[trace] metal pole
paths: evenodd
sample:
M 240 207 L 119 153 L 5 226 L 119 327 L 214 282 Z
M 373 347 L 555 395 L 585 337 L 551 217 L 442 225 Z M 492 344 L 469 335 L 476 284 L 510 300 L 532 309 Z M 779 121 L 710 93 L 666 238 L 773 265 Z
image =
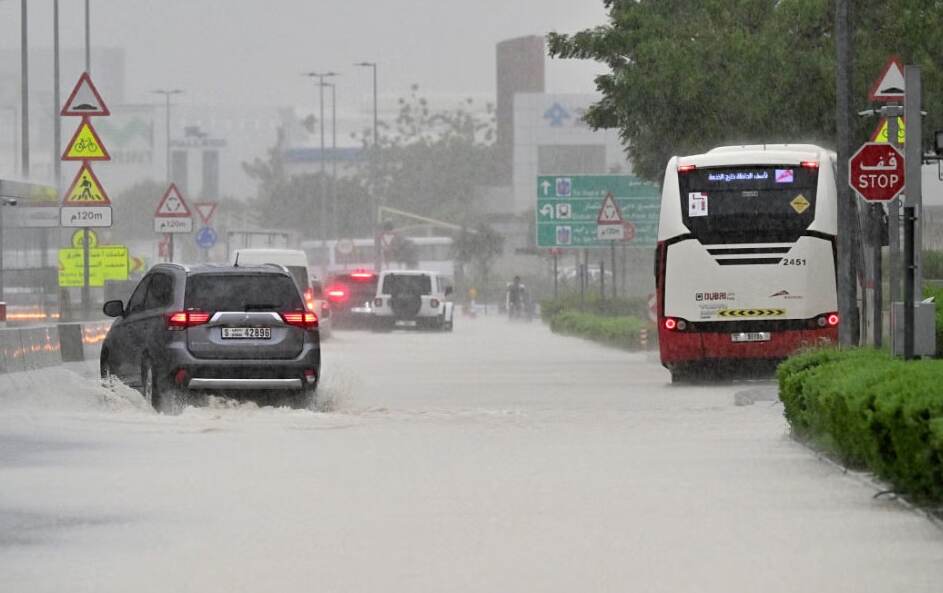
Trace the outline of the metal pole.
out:
M 85 71 L 90 73 L 90 21 L 90 0 L 85 0 Z
M 839 328 L 839 339 L 841 344 L 847 346 L 857 345 L 859 341 L 860 325 L 856 302 L 857 286 L 853 252 L 857 240 L 854 221 L 856 210 L 848 180 L 848 161 L 851 155 L 851 107 L 853 60 L 852 42 L 853 20 L 850 0 L 836 0 L 836 33 L 837 75 L 836 94 L 838 209 L 838 275 L 837 282 L 839 313 L 841 321 Z
M 553 278 L 554 285 L 554 299 L 557 299 L 559 295 L 558 286 L 558 261 L 559 257 L 558 253 L 554 250 L 553 257 L 553 268 L 554 280 Z
M 914 232 L 914 262 L 913 295 L 919 301 L 922 294 L 922 218 L 922 169 L 923 155 L 922 132 L 922 84 L 920 67 L 915 65 L 905 65 L 905 98 L 904 119 L 908 122 L 907 139 L 905 146 L 905 188 L 907 205 L 913 207 L 917 219 Z
M 89 236 L 89 227 L 83 228 L 83 283 L 82 290 L 83 318 L 87 320 L 91 317 L 90 267 Z M 90 4 L 89 0 L 85 0 L 85 72 L 91 73 L 90 48 Z
M 873 265 L 872 318 L 872 331 L 873 345 L 877 348 L 881 348 L 882 344 L 883 314 L 883 286 L 882 253 L 882 230 L 883 204 L 871 204 L 869 207 Z
M 21 175 L 24 179 L 28 179 L 30 175 L 29 130 L 29 97 L 28 66 L 28 23 L 27 0 L 21 0 L 21 133 L 22 137 L 21 144 Z
M 888 204 L 889 282 L 890 299 L 892 310 L 890 321 L 890 338 L 892 346 L 892 351 L 895 351 L 894 344 L 897 334 L 895 330 L 896 326 L 893 310 L 894 304 L 901 301 L 900 289 L 901 251 L 900 199 L 895 199 Z M 896 147 L 900 147 L 899 140 L 898 117 L 896 113 L 888 118 L 888 141 Z
M 60 105 L 61 101 L 60 90 L 60 60 L 59 37 L 59 0 L 54 0 L 53 5 L 53 56 L 54 78 L 53 84 L 54 94 L 53 115 L 54 141 L 52 159 L 53 157 L 54 168 L 55 184 L 59 193 L 61 193 L 61 162 L 60 158 L 61 136 L 61 132 Z
M 612 296 L 614 300 L 618 296 L 617 291 L 616 263 L 616 241 L 611 241 L 610 246 L 611 264 L 611 268 L 613 277 L 612 282 Z
M 601 257 L 599 266 L 600 274 L 600 300 L 605 300 L 605 260 Z
M 905 270 L 904 297 L 903 305 L 904 313 L 904 360 L 910 360 L 914 358 L 914 299 L 915 295 L 914 286 L 915 275 L 914 246 L 915 216 L 915 207 L 909 204 L 904 207 L 904 248 Z M 910 125 L 915 126 L 916 122 Z
M 324 156 L 325 146 L 324 113 L 324 84 L 323 77 L 319 77 L 319 82 L 320 136 L 320 211 L 319 222 L 320 236 L 323 241 L 327 241 L 325 218 L 326 208 L 325 173 L 325 160 Z
M 336 238 L 338 237 L 337 232 L 337 156 L 336 111 L 336 84 L 331 84 L 332 118 L 332 169 L 331 192 L 331 229 L 332 235 Z

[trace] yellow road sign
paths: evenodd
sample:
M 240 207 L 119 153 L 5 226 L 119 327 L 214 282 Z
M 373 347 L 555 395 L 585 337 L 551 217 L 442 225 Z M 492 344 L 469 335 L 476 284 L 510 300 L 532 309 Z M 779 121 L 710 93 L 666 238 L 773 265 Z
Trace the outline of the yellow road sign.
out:
M 69 143 L 67 148 L 62 156 L 62 160 L 110 160 L 110 156 L 101 141 L 91 124 L 89 119 L 83 118 L 82 122 Z
M 789 203 L 795 211 L 800 214 L 809 208 L 810 202 L 801 194 L 800 194 Z
M 112 204 L 102 185 L 92 170 L 87 163 L 83 163 L 70 187 L 64 196 L 63 205 L 104 206 Z
M 110 245 L 89 249 L 89 286 L 94 287 L 103 287 L 106 280 L 123 281 L 128 279 L 128 250 L 126 246 L 116 245 Z M 83 254 L 82 249 L 68 248 L 59 249 L 58 257 L 59 263 L 59 287 L 83 287 Z
M 887 118 L 882 118 L 872 135 L 871 141 L 873 142 L 888 143 L 889 126 Z M 906 133 L 905 132 L 905 122 L 903 117 L 898 117 L 898 145 L 904 145 Z
M 78 230 L 73 233 L 71 242 L 74 248 L 82 249 L 83 237 L 83 230 Z M 98 239 L 97 234 L 93 230 L 89 230 L 89 249 L 98 247 Z

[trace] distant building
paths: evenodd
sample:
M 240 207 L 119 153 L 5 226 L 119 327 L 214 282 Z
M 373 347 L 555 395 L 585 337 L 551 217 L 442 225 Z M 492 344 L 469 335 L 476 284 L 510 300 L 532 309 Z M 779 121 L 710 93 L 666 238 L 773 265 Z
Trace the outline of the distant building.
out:
M 527 36 L 499 42 L 496 48 L 496 90 L 497 156 L 499 164 L 499 183 L 509 184 L 511 180 L 511 167 L 514 143 L 514 96 L 519 93 L 541 93 L 545 91 L 545 45 L 543 36 Z

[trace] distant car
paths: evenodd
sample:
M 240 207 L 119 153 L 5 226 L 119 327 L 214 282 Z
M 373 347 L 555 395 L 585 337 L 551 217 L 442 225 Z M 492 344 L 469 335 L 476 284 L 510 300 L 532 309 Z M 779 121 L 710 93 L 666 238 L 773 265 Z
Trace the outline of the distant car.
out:
M 304 251 L 288 249 L 245 248 L 234 250 L 231 263 L 236 266 L 271 264 L 283 265 L 289 270 L 301 290 L 307 306 L 318 315 L 320 333 L 322 340 L 330 337 L 332 328 L 331 311 L 328 301 L 324 297 L 320 282 L 310 276 L 307 256 Z
M 374 329 L 378 331 L 388 331 L 398 327 L 408 327 L 445 330 L 450 332 L 453 328 L 453 303 L 447 299 L 452 294 L 452 287 L 445 277 L 435 272 L 408 270 L 382 271 L 373 303 L 373 319 Z
M 116 318 L 103 343 L 100 361 L 101 377 L 115 376 L 124 382 L 140 388 L 148 403 L 162 413 L 179 413 L 194 392 L 220 392 L 258 398 L 274 395 L 295 408 L 308 408 L 314 403 L 321 370 L 318 317 L 307 308 L 291 274 L 283 267 L 274 265 L 237 267 L 218 265 L 185 266 L 178 264 L 159 264 L 148 272 L 135 289 L 126 306 L 119 299 L 104 303 L 104 314 Z
M 369 328 L 373 318 L 373 311 L 372 302 L 376 295 L 378 276 L 372 271 L 363 269 L 333 274 L 329 279 L 325 291 L 330 306 L 333 326 L 339 328 Z

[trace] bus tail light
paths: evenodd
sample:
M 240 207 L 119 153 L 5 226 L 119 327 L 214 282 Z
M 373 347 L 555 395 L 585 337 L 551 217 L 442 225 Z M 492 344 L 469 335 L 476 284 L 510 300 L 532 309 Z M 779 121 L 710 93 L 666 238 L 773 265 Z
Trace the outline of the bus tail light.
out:
M 801 161 L 799 165 L 803 168 L 812 169 L 818 169 L 819 167 L 819 162 L 817 161 Z
M 672 331 L 686 331 L 688 324 L 684 319 L 669 317 L 665 319 L 664 324 L 665 329 Z
M 835 327 L 839 325 L 840 319 L 839 314 L 835 312 L 831 312 L 822 315 L 817 318 L 815 323 L 821 328 L 830 327 Z
M 689 173 L 697 169 L 696 165 L 690 164 L 686 164 L 688 165 L 680 165 L 678 168 L 678 172 L 681 173 Z

